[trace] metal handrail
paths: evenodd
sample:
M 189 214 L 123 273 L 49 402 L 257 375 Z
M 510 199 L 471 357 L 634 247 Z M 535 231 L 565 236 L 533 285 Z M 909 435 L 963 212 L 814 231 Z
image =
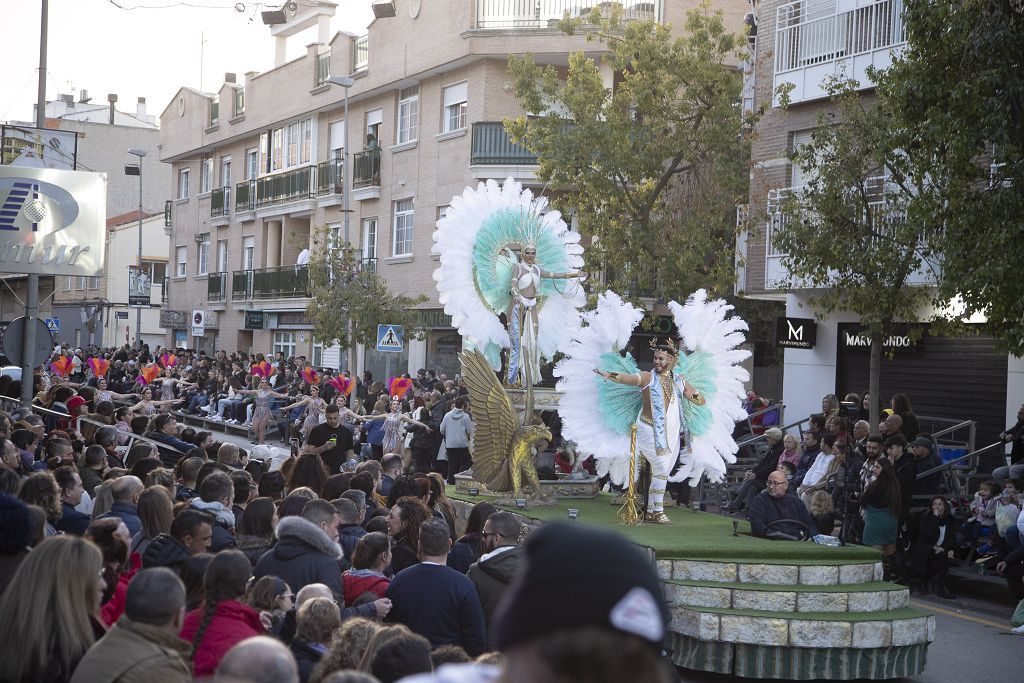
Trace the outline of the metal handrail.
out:
M 943 470 L 951 469 L 960 463 L 978 457 L 982 453 L 998 447 L 1005 446 L 1005 442 L 998 441 L 958 457 L 939 465 L 917 474 L 916 478 L 921 479 L 942 471 Z

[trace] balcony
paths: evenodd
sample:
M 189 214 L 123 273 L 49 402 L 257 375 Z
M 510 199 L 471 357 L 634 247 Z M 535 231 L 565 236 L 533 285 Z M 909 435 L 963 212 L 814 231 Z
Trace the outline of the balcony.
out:
M 515 165 L 537 165 L 537 156 L 525 148 L 511 141 L 502 122 L 477 122 L 472 124 L 471 165 L 496 165 L 500 166 Z
M 256 208 L 294 201 L 314 198 L 316 194 L 314 180 L 315 168 L 311 166 L 304 166 L 290 171 L 257 178 L 256 183 Z
M 296 265 L 275 267 L 255 270 L 247 270 L 233 271 L 231 301 L 309 298 L 308 285 L 308 265 Z
M 661 2 L 657 0 L 644 2 L 590 2 L 586 0 L 477 0 L 476 29 L 495 29 L 546 28 L 553 27 L 568 13 L 570 17 L 578 17 L 588 15 L 595 6 L 606 16 L 610 14 L 613 8 L 621 8 L 623 21 L 661 20 Z
M 334 159 L 329 161 L 319 163 L 317 166 L 317 195 L 321 196 L 326 195 L 343 193 L 343 159 Z
M 364 150 L 353 155 L 353 170 L 352 185 L 354 189 L 364 188 L 373 186 L 380 187 L 380 154 L 379 150 Z
M 799 196 L 804 187 L 790 187 L 770 190 L 768 194 L 767 211 L 768 217 L 765 234 L 765 259 L 764 290 L 783 290 L 791 288 L 805 288 L 800 282 L 794 282 L 784 262 L 788 255 L 776 245 L 776 236 L 794 217 L 784 212 L 782 207 L 790 196 Z M 907 222 L 906 210 L 886 197 L 892 197 L 893 187 L 884 176 L 876 176 L 867 179 L 864 185 L 867 195 L 866 213 L 870 213 L 872 225 L 865 247 L 877 247 L 879 242 L 890 238 Z M 907 284 L 916 285 L 935 284 L 935 273 L 940 265 L 936 263 L 922 263 L 919 268 L 908 277 Z M 919 243 L 924 244 L 925 234 L 918 234 Z
M 227 272 L 220 272 L 218 273 L 209 273 L 207 283 L 207 301 L 213 303 L 225 302 L 227 298 Z
M 246 180 L 237 184 L 235 190 L 235 213 L 255 211 L 255 180 Z
M 359 266 L 361 271 L 372 273 L 377 273 L 377 257 L 364 257 L 360 259 Z
M 352 58 L 351 56 L 352 71 L 357 72 L 367 69 L 368 63 L 368 36 L 364 35 L 356 38 L 352 45 Z
M 222 217 L 229 215 L 230 211 L 230 202 L 231 188 L 226 186 L 212 190 L 211 195 L 211 218 Z
M 860 82 L 863 88 L 873 87 L 866 72 L 868 65 L 883 69 L 891 65 L 893 52 L 907 41 L 903 17 L 904 0 L 882 0 L 861 6 L 859 0 L 835 0 L 831 3 L 815 3 L 809 7 L 806 0 L 800 0 L 778 7 L 775 40 L 774 89 L 785 83 L 794 85 L 789 97 L 793 103 L 828 97 L 822 85 L 825 77 L 842 74 Z M 777 95 L 773 104 L 777 107 L 780 103 Z

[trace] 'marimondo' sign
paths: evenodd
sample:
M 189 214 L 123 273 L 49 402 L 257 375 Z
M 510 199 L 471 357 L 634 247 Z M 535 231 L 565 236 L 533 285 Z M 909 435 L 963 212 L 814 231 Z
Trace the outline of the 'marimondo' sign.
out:
M 816 342 L 816 323 L 814 319 L 810 319 L 787 317 L 777 317 L 775 326 L 776 338 L 776 345 L 780 347 L 804 349 L 810 349 L 814 347 Z
M 101 274 L 104 260 L 106 207 L 106 175 L 100 173 L 6 166 L 0 166 L 0 273 L 78 276 L 95 276 Z
M 842 324 L 838 325 L 839 343 L 840 347 L 853 350 L 870 350 L 871 344 L 871 339 L 860 325 L 854 324 Z M 882 339 L 883 350 L 892 352 L 896 351 L 913 349 L 920 342 L 920 338 L 916 339 L 911 334 L 909 326 L 901 325 L 892 333 Z

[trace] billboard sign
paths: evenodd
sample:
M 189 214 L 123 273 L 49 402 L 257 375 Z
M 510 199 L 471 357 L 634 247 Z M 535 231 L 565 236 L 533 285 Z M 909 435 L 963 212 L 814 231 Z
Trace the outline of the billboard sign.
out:
M 66 170 L 75 170 L 77 154 L 77 133 L 70 131 L 43 129 L 27 126 L 5 125 L 0 127 L 0 164 L 21 167 L 42 168 Z
M 91 277 L 101 275 L 104 260 L 106 209 L 106 175 L 101 173 L 0 166 L 0 274 L 7 273 Z
M 129 266 L 129 306 L 135 308 L 145 308 L 151 306 L 151 296 L 152 280 L 150 272 L 148 268 L 140 268 L 136 266 Z

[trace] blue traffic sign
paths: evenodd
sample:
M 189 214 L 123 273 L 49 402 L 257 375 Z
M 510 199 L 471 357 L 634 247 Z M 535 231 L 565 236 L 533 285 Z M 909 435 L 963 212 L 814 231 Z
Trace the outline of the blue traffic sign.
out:
M 382 352 L 401 352 L 404 347 L 404 327 L 399 325 L 391 325 L 383 324 L 378 326 L 377 335 L 376 350 Z
M 59 333 L 61 330 L 61 322 L 59 318 L 48 318 L 44 320 L 48 330 L 52 333 Z

